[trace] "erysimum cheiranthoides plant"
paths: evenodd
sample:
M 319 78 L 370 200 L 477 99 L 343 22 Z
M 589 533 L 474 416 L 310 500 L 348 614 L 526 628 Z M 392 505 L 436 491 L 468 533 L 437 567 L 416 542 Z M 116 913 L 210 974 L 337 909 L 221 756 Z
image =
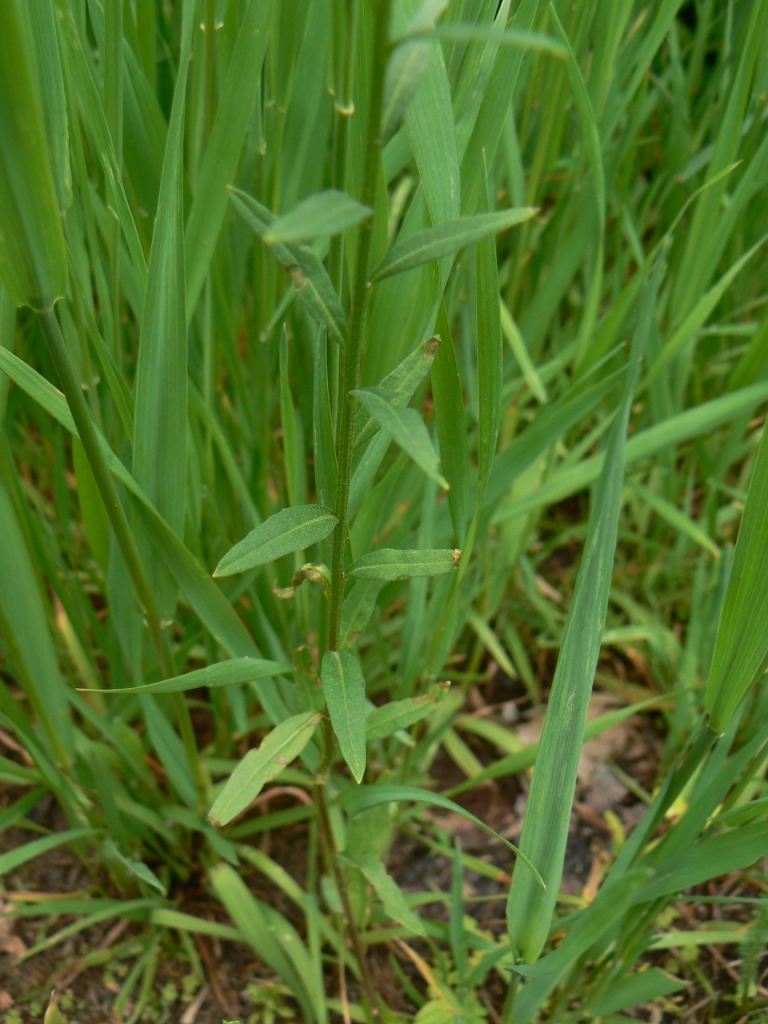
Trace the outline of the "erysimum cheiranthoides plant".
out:
M 383 0 L 4 1 L 0 6 L 0 410 L 6 427 L 0 459 L 0 632 L 18 690 L 0 688 L 0 721 L 31 762 L 2 764 L 5 780 L 28 789 L 7 813 L 6 828 L 52 791 L 69 825 L 0 856 L 3 874 L 66 842 L 103 862 L 112 890 L 72 906 L 79 919 L 29 951 L 56 944 L 101 913 L 145 923 L 139 953 L 116 1002 L 124 1010 L 141 978 L 139 1012 L 153 985 L 158 929 L 193 935 L 245 942 L 280 980 L 308 1022 L 393 1016 L 371 966 L 388 942 L 422 978 L 425 994 L 394 956 L 391 969 L 422 1021 L 484 1020 L 493 978 L 502 1021 L 593 1020 L 678 991 L 685 982 L 637 963 L 659 941 L 660 915 L 681 890 L 752 864 L 766 849 L 764 693 L 768 454 L 752 415 L 768 398 L 765 321 L 734 351 L 727 328 L 704 332 L 709 315 L 751 316 L 754 284 L 732 297 L 763 245 L 765 39 L 768 3 L 737 6 L 725 30 L 703 3 L 692 28 L 677 19 L 677 3 L 632 4 Z M 596 895 L 565 917 L 555 916 L 583 739 L 648 706 L 664 706 L 677 745 L 639 826 L 618 838 Z M 622 577 L 622 514 L 627 532 L 655 545 L 673 529 L 680 580 L 696 579 L 687 645 L 664 691 L 586 723 L 610 602 L 636 626 L 639 603 Z M 500 869 L 451 845 L 422 809 L 435 806 L 491 831 L 451 797 L 534 766 L 519 848 L 492 832 L 515 859 L 504 930 L 480 929 L 463 902 L 465 867 L 498 881 Z M 520 578 L 525 601 L 519 623 L 547 630 L 559 652 L 540 743 L 523 748 L 512 729 L 462 713 L 485 652 L 541 696 L 508 597 Z M 584 545 L 566 616 L 545 605 L 531 565 L 542 508 L 593 486 L 590 515 L 573 533 Z M 405 893 L 385 867 L 398 829 L 415 829 L 419 840 L 454 863 L 449 894 Z M 306 822 L 304 884 L 249 839 Z M 716 494 L 752 474 L 733 558 Z M 184 911 L 185 884 L 202 872 L 233 924 Z M 436 792 L 429 773 L 442 749 L 467 778 L 448 792 Z M 290 901 L 290 914 L 253 895 L 246 880 L 259 872 Z M 687 444 L 683 492 L 662 478 L 670 452 Z M 504 755 L 482 765 L 460 733 L 489 740 Z M 690 497 L 704 470 L 717 482 L 695 520 Z M 654 125 L 667 147 L 649 171 L 646 138 Z M 283 796 L 300 804 L 253 817 L 252 805 Z M 710 81 L 705 56 L 714 38 L 724 54 Z M 55 901 L 35 900 L 28 916 L 58 913 Z M 455 671 L 454 653 L 468 646 L 470 671 Z M 56 454 L 51 465 L 34 453 L 38 437 Z M 418 912 L 438 897 L 445 920 Z M 566 937 L 546 953 L 553 930 Z

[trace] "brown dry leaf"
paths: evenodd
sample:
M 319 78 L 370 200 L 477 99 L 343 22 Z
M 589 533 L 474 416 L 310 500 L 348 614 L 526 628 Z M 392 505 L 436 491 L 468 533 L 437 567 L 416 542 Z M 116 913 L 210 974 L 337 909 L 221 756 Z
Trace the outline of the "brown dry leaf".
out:
M 10 993 L 5 990 L 0 990 L 0 1012 L 4 1012 L 10 1009 L 14 1004 L 14 1000 Z

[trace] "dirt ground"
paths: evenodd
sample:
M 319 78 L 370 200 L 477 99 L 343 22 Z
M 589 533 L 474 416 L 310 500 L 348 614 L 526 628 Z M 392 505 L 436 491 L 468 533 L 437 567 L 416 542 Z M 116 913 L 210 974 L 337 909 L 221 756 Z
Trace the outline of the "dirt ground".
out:
M 178 933 L 156 928 L 156 970 L 145 1008 L 136 1007 L 137 986 L 129 1002 L 116 1008 L 116 1000 L 135 960 L 149 947 L 147 925 L 105 919 L 27 960 L 18 958 L 43 938 L 78 919 L 73 915 L 61 915 L 55 920 L 13 916 L 25 893 L 70 897 L 92 893 L 96 879 L 106 884 L 96 865 L 83 863 L 73 851 L 62 847 L 44 854 L 4 879 L 3 910 L 6 915 L 0 922 L 0 1023 L 27 1024 L 41 1021 L 48 998 L 55 988 L 66 1024 L 103 1024 L 116 1020 L 188 1024 L 220 1024 L 222 1019 L 256 1023 L 299 1019 L 289 993 L 245 947 L 198 935 L 181 940 Z M 652 791 L 664 747 L 660 716 L 646 715 L 628 720 L 584 746 L 562 890 L 571 895 L 594 894 L 616 838 L 609 822 L 616 821 L 629 834 L 646 806 L 637 794 Z M 736 944 L 656 952 L 652 961 L 690 983 L 688 988 L 665 1003 L 631 1010 L 627 1016 L 654 1024 L 739 1021 L 728 998 L 739 991 L 741 958 L 746 954 L 761 958 L 756 989 L 748 995 L 755 1007 L 768 998 L 768 960 L 764 949 L 749 951 Z M 503 844 L 462 817 L 435 810 L 431 819 L 449 834 L 459 834 L 463 851 L 495 868 L 493 879 L 467 869 L 464 895 L 467 909 L 485 931 L 502 935 L 511 856 Z M 407 893 L 450 889 L 452 861 L 429 850 L 414 830 L 404 830 L 390 851 L 388 869 Z M 456 799 L 466 808 L 512 842 L 518 838 L 527 796 L 526 774 L 486 783 Z M 404 992 L 393 961 L 419 992 L 425 988 L 411 960 L 395 942 L 370 946 L 370 966 L 376 988 L 393 1010 L 412 1015 L 416 1009 Z M 515 705 L 520 716 L 515 728 L 527 743 L 536 739 L 541 719 L 512 688 L 509 680 L 497 677 L 494 685 L 469 701 L 476 714 L 495 713 Z M 301 823 L 257 836 L 259 845 L 303 886 L 306 872 L 307 826 Z M 744 912 L 735 906 L 682 900 L 675 905 L 675 928 L 696 928 L 706 921 L 741 921 Z M 179 910 L 227 924 L 221 906 L 210 895 L 201 874 L 176 894 Z M 302 931 L 303 923 L 289 899 L 266 878 L 251 869 L 246 879 L 253 892 L 283 913 Z M 699 890 L 701 896 L 762 896 L 759 875 L 724 877 Z M 493 972 L 482 995 L 489 1022 L 497 1023 L 505 994 L 503 978 Z M 431 772 L 441 791 L 465 780 L 456 766 L 442 750 Z M 56 807 L 45 797 L 31 815 L 38 823 L 53 829 L 64 827 Z M 499 754 L 467 732 L 462 737 L 481 763 L 491 763 Z M 0 834 L 0 851 L 30 840 L 29 832 L 12 829 Z M 601 714 L 617 705 L 612 694 L 596 693 L 591 714 Z M 329 968 L 326 990 L 338 998 L 340 978 Z M 20 796 L 18 791 L 0 791 L 0 805 L 7 806 Z M 446 914 L 443 905 L 435 902 L 422 910 L 430 915 Z M 356 997 L 353 979 L 346 978 L 348 995 Z M 415 941 L 411 947 L 429 956 L 428 949 Z M 269 803 L 271 812 L 281 807 L 281 797 Z

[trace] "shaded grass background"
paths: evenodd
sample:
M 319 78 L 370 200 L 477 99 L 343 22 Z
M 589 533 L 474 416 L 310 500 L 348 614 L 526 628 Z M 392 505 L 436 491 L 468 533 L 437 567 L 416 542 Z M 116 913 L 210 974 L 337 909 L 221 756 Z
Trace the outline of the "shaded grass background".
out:
M 470 788 L 487 775 L 528 769 L 532 759 L 479 765 L 462 712 L 467 693 L 493 659 L 537 704 L 548 696 L 552 665 L 545 652 L 560 649 L 588 518 L 586 496 L 599 474 L 649 271 L 664 237 L 672 233 L 630 417 L 617 547 L 603 645 L 633 666 L 630 690 L 604 669 L 602 681 L 633 699 L 674 692 L 663 708 L 667 737 L 661 779 L 697 727 L 727 573 L 768 399 L 768 323 L 765 317 L 767 4 L 581 1 L 561 4 L 452 2 L 440 19 L 443 38 L 400 48 L 424 74 L 408 108 L 393 112 L 378 172 L 372 242 L 373 263 L 417 231 L 486 209 L 537 206 L 540 214 L 497 240 L 376 284 L 363 337 L 363 385 L 377 384 L 435 331 L 443 341 L 414 401 L 438 442 L 449 498 L 394 446 L 381 443 L 372 473 L 358 454 L 350 539 L 355 558 L 372 548 L 470 548 L 460 577 L 352 587 L 363 608 L 358 646 L 370 697 L 377 703 L 423 695 L 436 679 L 454 678 L 452 692 L 410 736 L 369 743 L 370 782 L 427 785 L 438 754 L 452 759 Z M 321 858 L 299 884 L 279 876 L 303 916 L 302 938 L 275 954 L 262 936 L 283 923 L 265 903 L 249 904 L 228 864 L 248 857 L 247 822 L 222 836 L 199 815 L 193 754 L 182 739 L 188 714 L 202 755 L 198 790 L 227 776 L 248 743 L 291 708 L 296 686 L 313 702 L 328 610 L 319 591 L 305 585 L 290 605 L 274 598 L 300 564 L 291 556 L 211 590 L 209 574 L 233 543 L 284 505 L 333 500 L 339 347 L 320 332 L 277 261 L 234 212 L 224 186 L 235 184 L 277 215 L 331 185 L 361 196 L 372 13 L 365 3 L 100 4 L 56 3 L 66 105 L 72 197 L 65 218 L 70 283 L 58 317 L 94 420 L 168 525 L 128 503 L 178 672 L 253 653 L 295 665 L 295 679 L 196 694 L 174 707 L 168 697 L 80 695 L 75 688 L 124 688 L 162 675 L 83 451 L 35 401 L 46 397 L 13 355 L 56 384 L 37 320 L 1 297 L 3 433 L 0 442 L 2 726 L 29 754 L 31 765 L 9 756 L 0 766 L 3 782 L 19 788 L 14 820 L 26 822 L 26 790 L 53 792 L 71 829 L 91 828 L 80 851 L 103 860 L 116 906 L 162 930 L 190 875 L 210 868 L 213 889 L 259 956 L 292 987 L 308 1019 L 325 1019 L 324 959 L 339 959 L 338 900 Z M 709 760 L 697 762 L 683 800 L 699 809 L 670 842 L 669 856 L 690 850 L 720 802 L 742 830 L 730 846 L 762 851 L 764 688 L 755 689 Z M 348 876 L 362 929 L 388 922 L 406 942 L 417 932 L 398 895 L 358 866 L 396 844 L 397 823 L 381 807 L 347 821 Z M 429 1000 L 448 1014 L 485 980 L 466 965 L 468 947 L 495 957 L 507 981 L 509 954 L 501 934 L 479 940 L 461 910 L 459 865 L 447 927 L 435 927 L 426 961 L 440 966 Z M 617 961 L 581 949 L 546 1012 L 596 1016 L 604 988 L 622 982 Z M 351 230 L 317 246 L 345 307 L 355 278 L 358 234 Z M 653 895 L 623 923 L 627 966 L 643 953 L 669 891 Z M 556 54 L 508 45 L 487 28 L 512 16 L 514 28 L 548 33 Z M 499 1008 L 505 1019 L 524 1020 L 549 998 L 546 979 Z M 497 720 L 494 756 L 515 758 L 515 730 Z M 421 5 L 395 3 L 393 34 L 405 32 Z M 311 789 L 313 764 L 285 770 L 282 782 Z M 725 764 L 735 767 L 722 794 L 711 788 Z M 480 33 L 473 42 L 449 29 L 469 21 Z M 147 905 L 128 911 L 120 900 L 139 895 Z M 307 842 L 318 848 L 317 821 L 311 818 Z M 482 507 L 472 528 L 478 472 Z

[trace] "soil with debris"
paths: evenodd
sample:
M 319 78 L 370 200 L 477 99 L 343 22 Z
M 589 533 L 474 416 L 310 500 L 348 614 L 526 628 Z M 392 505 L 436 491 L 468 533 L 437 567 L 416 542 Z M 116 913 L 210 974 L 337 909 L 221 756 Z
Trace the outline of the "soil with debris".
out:
M 55 989 L 66 1024 L 102 1024 L 119 1019 L 133 1021 L 136 991 L 125 1005 L 116 1008 L 116 1000 L 136 958 L 147 948 L 146 926 L 110 919 L 98 922 L 26 960 L 24 956 L 33 946 L 79 919 L 71 914 L 38 919 L 14 915 L 31 893 L 66 898 L 92 894 L 97 881 L 105 894 L 110 888 L 99 865 L 85 864 L 70 849 L 58 848 L 42 855 L 5 878 L 0 925 L 0 1021 L 4 1024 L 40 1023 L 51 992 Z M 258 1024 L 263 1019 L 298 1019 L 289 991 L 245 947 L 198 935 L 182 941 L 177 934 L 157 928 L 157 969 L 148 1002 L 137 1019 L 150 1024 L 220 1024 L 222 1018 Z M 653 789 L 664 742 L 653 715 L 635 716 L 585 744 L 566 858 L 563 891 L 571 895 L 594 895 L 610 858 L 617 823 L 628 835 L 646 809 L 641 795 Z M 764 949 L 749 950 L 737 944 L 658 952 L 648 959 L 690 983 L 688 988 L 664 1002 L 627 1011 L 628 1017 L 654 1024 L 732 1021 L 735 995 L 756 1007 L 768 999 L 768 963 Z M 466 869 L 464 903 L 481 928 L 501 936 L 505 927 L 505 901 L 513 862 L 506 846 L 459 815 L 435 811 L 432 819 L 445 832 L 459 837 L 464 853 L 489 865 L 486 873 Z M 485 782 L 455 799 L 513 843 L 519 836 L 527 795 L 527 774 Z M 407 893 L 450 889 L 452 861 L 429 850 L 418 831 L 405 828 L 390 851 L 388 869 Z M 411 958 L 396 942 L 372 945 L 368 954 L 375 987 L 394 1011 L 415 1013 L 397 976 L 397 967 L 419 991 L 424 986 Z M 513 702 L 518 709 L 515 729 L 526 744 L 537 740 L 542 718 L 499 672 L 492 685 L 469 701 L 474 713 L 491 714 Z M 306 873 L 307 827 L 302 823 L 258 836 L 259 846 L 303 886 Z M 732 906 L 681 899 L 667 913 L 677 928 L 700 928 L 704 921 L 744 921 L 744 911 Z M 222 908 L 208 893 L 200 876 L 181 892 L 178 910 L 227 923 Z M 253 894 L 277 908 L 301 931 L 304 924 L 290 900 L 264 876 L 243 866 Z M 760 896 L 760 885 L 738 872 L 696 890 L 701 896 Z M 496 1022 L 506 994 L 503 979 L 494 971 L 481 995 L 490 1021 Z M 442 750 L 431 773 L 441 791 L 466 778 Z M 52 800 L 44 797 L 29 818 L 52 831 L 66 827 Z M 491 763 L 499 753 L 468 732 L 462 736 L 482 765 Z M 753 991 L 739 994 L 741 956 L 756 957 Z M 10 829 L 0 835 L 0 853 L 30 841 L 28 830 Z M 599 715 L 621 704 L 612 695 L 596 691 L 589 715 Z M 0 792 L 0 807 L 8 807 L 22 794 L 9 788 Z M 423 908 L 424 914 L 446 918 L 445 904 L 436 902 Z M 338 996 L 341 980 L 330 972 L 326 989 Z M 353 978 L 344 979 L 350 999 L 358 997 Z M 427 945 L 414 940 L 411 949 L 429 957 Z M 269 810 L 278 809 L 285 798 L 276 797 Z

